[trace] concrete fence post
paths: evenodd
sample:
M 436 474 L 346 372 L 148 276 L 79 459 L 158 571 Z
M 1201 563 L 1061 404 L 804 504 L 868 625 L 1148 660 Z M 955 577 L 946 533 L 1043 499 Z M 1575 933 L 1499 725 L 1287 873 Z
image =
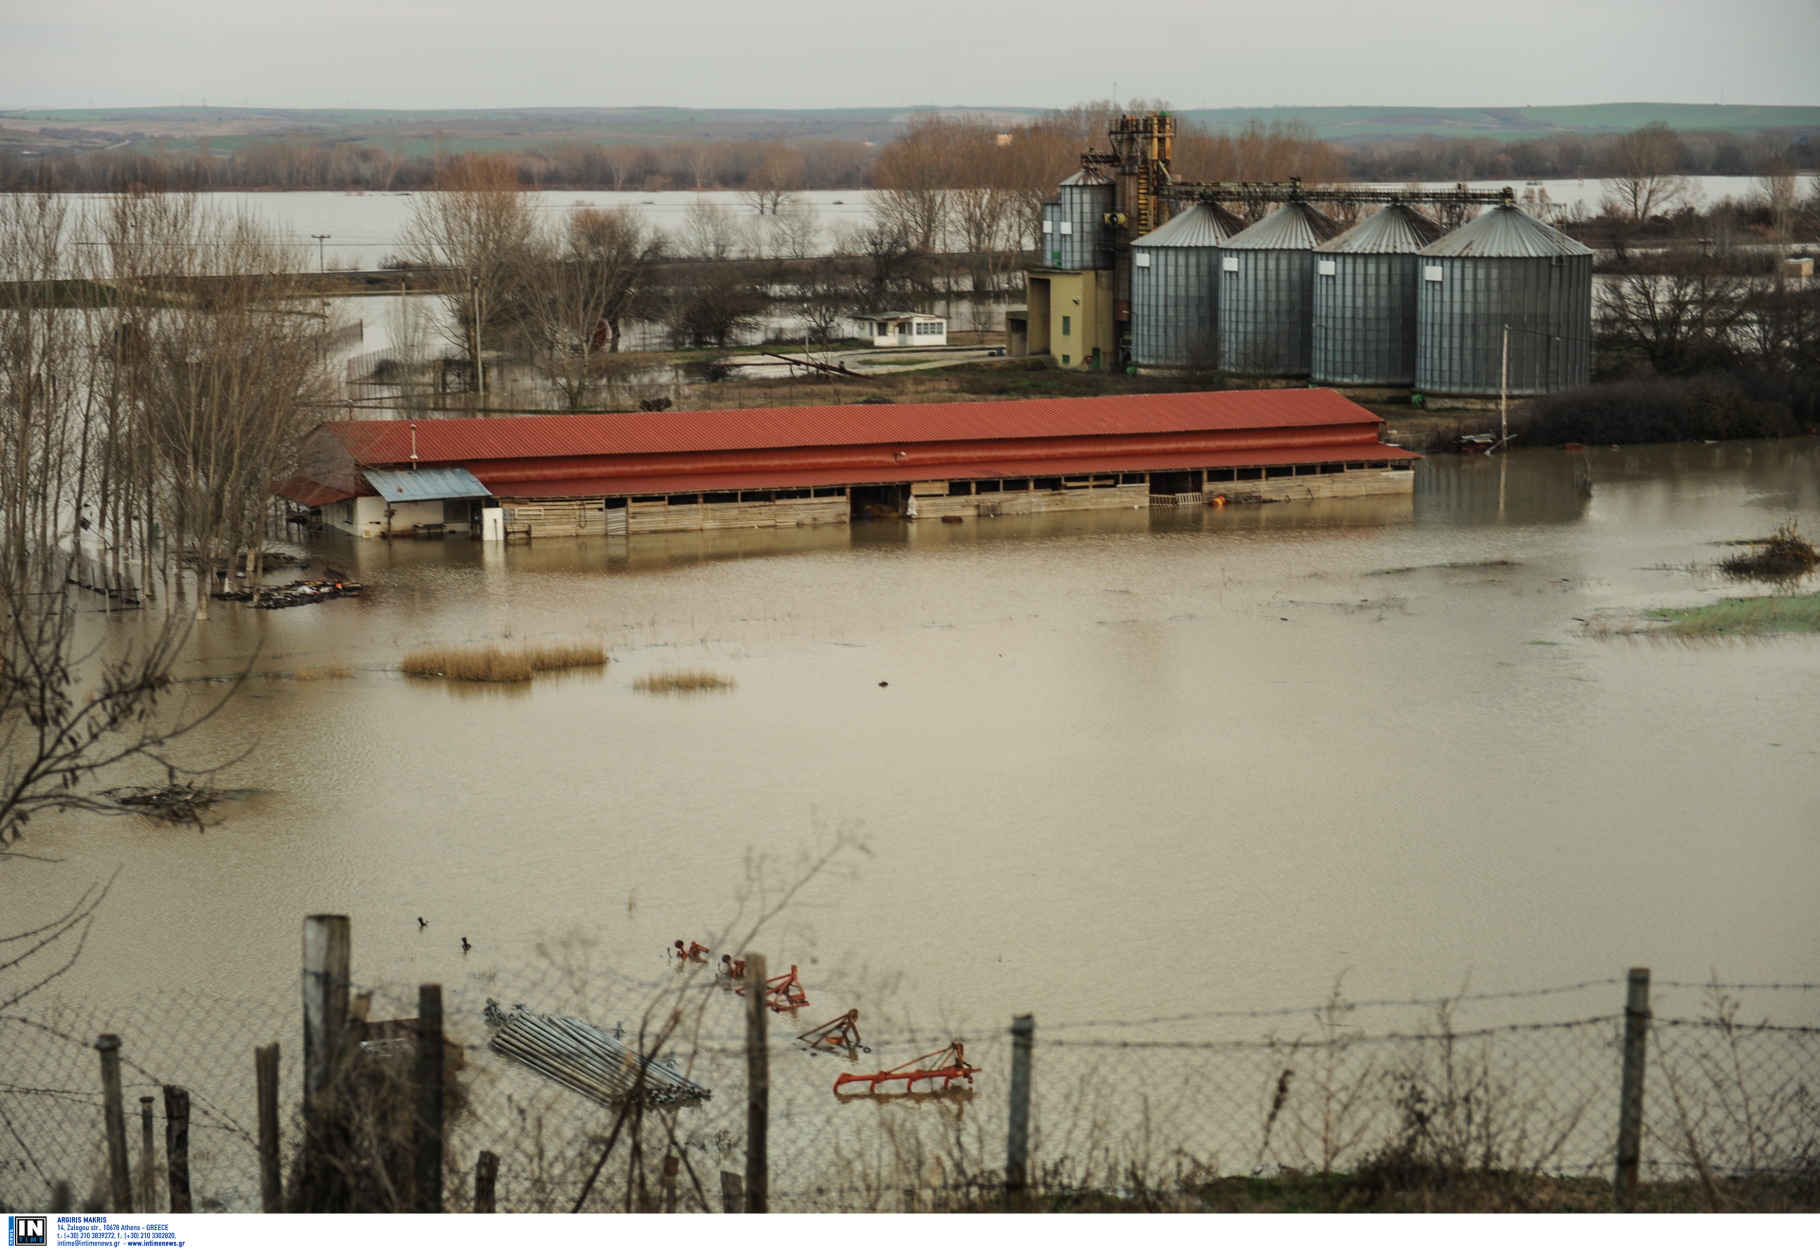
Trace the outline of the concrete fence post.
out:
M 95 1049 L 99 1051 L 104 1103 L 104 1121 L 109 1171 L 111 1212 L 115 1214 L 129 1214 L 133 1211 L 131 1179 L 129 1168 L 120 1065 L 120 1037 L 105 1033 L 96 1039 Z
M 350 994 L 351 925 L 347 915 L 314 915 L 305 918 L 303 934 L 302 992 L 303 996 L 303 1104 L 304 1136 L 300 1191 L 296 1198 L 299 1209 L 308 1212 L 324 1211 L 331 1164 L 325 1157 L 329 1115 L 328 1096 L 347 1028 Z
M 1650 972 L 1648 968 L 1631 968 L 1628 977 L 1614 1188 L 1614 1207 L 1619 1213 L 1634 1210 L 1640 1164 L 1647 1035 L 1650 1021 L 1649 996 Z
M 1028 1210 L 1029 1200 L 1028 1160 L 1032 1062 L 1034 1039 L 1034 1018 L 1031 1014 L 1014 1017 L 1011 1027 L 1012 1058 L 1005 1186 L 1005 1206 L 1008 1211 Z
M 155 1114 L 154 1110 L 155 1096 L 140 1096 L 141 1140 L 141 1151 L 139 1161 L 139 1210 L 148 1213 L 156 1211 L 156 1153 L 154 1141 Z

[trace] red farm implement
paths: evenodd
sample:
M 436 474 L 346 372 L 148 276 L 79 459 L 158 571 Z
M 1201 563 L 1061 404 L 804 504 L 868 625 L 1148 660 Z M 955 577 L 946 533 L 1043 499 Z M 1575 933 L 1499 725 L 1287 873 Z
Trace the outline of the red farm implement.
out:
M 765 1005 L 775 1012 L 782 1013 L 809 1006 L 810 1002 L 800 980 L 798 966 L 792 965 L 789 972 L 767 980 L 765 991 Z M 745 991 L 743 985 L 735 988 L 736 993 L 743 995 Z
M 939 1092 L 947 1093 L 955 1083 L 964 1080 L 971 1088 L 974 1075 L 982 1069 L 966 1063 L 963 1043 L 954 1042 L 946 1049 L 921 1056 L 895 1068 L 870 1074 L 841 1074 L 833 1085 L 834 1093 L 841 1094 L 845 1085 L 867 1085 L 866 1094 L 878 1094 L 880 1086 L 899 1081 L 904 1082 L 903 1093 L 912 1093 L 918 1081 L 930 1082 L 929 1092 L 936 1092 L 934 1082 L 941 1081 Z
M 857 1023 L 859 1012 L 856 1008 L 831 1021 L 799 1035 L 798 1040 L 804 1043 L 809 1050 L 813 1053 L 846 1051 L 850 1056 L 856 1051 L 870 1053 L 870 1048 L 863 1045 Z
M 705 962 L 703 957 L 711 952 L 709 948 L 692 940 L 687 943 L 686 948 L 683 940 L 679 939 L 673 943 L 673 954 L 677 959 L 689 962 Z

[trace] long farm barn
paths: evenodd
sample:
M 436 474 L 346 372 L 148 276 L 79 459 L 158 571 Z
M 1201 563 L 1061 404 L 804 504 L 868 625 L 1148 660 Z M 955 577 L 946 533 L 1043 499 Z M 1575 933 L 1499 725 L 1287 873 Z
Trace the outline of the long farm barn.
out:
M 369 537 L 448 532 L 498 539 L 844 524 L 864 517 L 983 517 L 1036 512 L 1269 501 L 1410 492 L 1414 453 L 1382 443 L 1382 419 L 1331 391 L 1314 388 L 957 404 L 855 405 L 773 409 L 326 423 L 311 434 L 282 496 L 318 515 L 325 526 Z

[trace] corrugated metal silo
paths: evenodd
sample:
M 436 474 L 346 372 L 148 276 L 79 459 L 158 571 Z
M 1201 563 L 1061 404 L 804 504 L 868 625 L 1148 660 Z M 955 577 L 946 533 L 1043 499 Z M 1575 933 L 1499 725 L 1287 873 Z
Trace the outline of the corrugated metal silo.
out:
M 1061 219 L 1061 203 L 1058 195 L 1044 201 L 1041 207 L 1042 232 L 1039 249 L 1042 265 L 1059 268 L 1060 260 L 1059 242 L 1061 235 L 1058 227 Z
M 1312 313 L 1312 378 L 1330 384 L 1407 386 L 1414 382 L 1417 338 L 1417 252 L 1440 238 L 1441 228 L 1406 205 L 1391 204 L 1352 228 L 1315 248 Z
M 1221 368 L 1229 372 L 1278 377 L 1306 376 L 1311 370 L 1312 289 L 1314 273 L 1314 247 L 1340 233 L 1339 225 L 1304 202 L 1289 203 L 1220 244 L 1220 273 L 1218 293 Z
M 1218 244 L 1243 229 L 1243 222 L 1217 205 L 1196 204 L 1177 214 L 1160 228 L 1134 241 L 1131 248 L 1132 358 L 1137 365 L 1169 367 L 1210 366 L 1217 362 Z
M 1510 205 L 1499 205 L 1418 252 L 1418 337 L 1415 388 L 1434 394 L 1491 395 L 1500 391 L 1502 328 L 1509 325 L 1509 393 L 1539 394 L 1587 384 L 1590 374 L 1592 250 Z
M 1111 267 L 1111 254 L 1104 217 L 1114 208 L 1114 187 L 1109 177 L 1092 170 L 1082 170 L 1061 182 L 1058 195 L 1059 212 L 1050 246 L 1051 264 L 1062 269 L 1081 270 Z

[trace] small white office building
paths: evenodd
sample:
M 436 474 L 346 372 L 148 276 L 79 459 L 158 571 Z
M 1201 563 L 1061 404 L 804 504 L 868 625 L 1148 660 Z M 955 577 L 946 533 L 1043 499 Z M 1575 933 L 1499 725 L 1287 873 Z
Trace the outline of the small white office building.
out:
M 929 314 L 909 312 L 886 312 L 859 318 L 860 337 L 870 337 L 876 347 L 919 347 L 947 345 L 947 324 L 945 318 Z

